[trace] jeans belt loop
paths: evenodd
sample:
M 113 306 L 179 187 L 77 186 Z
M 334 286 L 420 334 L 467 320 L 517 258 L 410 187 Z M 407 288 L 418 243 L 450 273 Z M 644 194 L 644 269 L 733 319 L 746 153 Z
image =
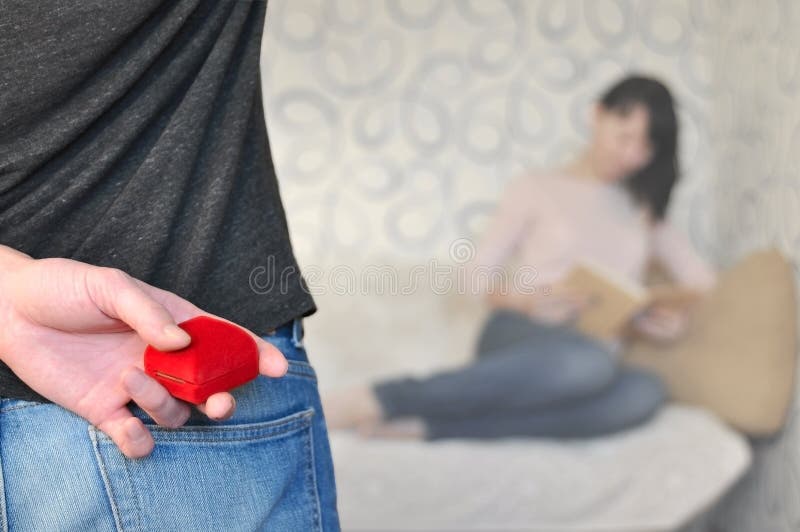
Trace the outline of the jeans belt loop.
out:
M 277 333 L 278 329 L 288 329 L 287 332 L 291 331 L 292 340 L 295 346 L 300 346 L 304 337 L 304 328 L 302 318 L 295 318 L 276 327 L 265 330 L 265 335 L 273 336 Z
M 292 340 L 295 347 L 303 347 L 303 342 L 304 334 L 303 319 L 302 317 L 295 317 L 292 323 Z

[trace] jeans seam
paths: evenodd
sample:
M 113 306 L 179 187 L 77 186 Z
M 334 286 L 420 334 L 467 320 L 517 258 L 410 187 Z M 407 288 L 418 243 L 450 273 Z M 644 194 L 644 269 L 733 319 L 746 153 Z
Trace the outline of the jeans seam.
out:
M 7 514 L 6 497 L 5 484 L 3 472 L 2 453 L 0 453 L 0 529 L 3 532 L 9 532 L 8 518 Z
M 287 373 L 293 375 L 306 378 L 315 382 L 317 381 L 317 376 L 315 368 L 308 362 L 292 358 L 286 358 L 289 366 Z
M 142 513 L 142 502 L 139 498 L 139 493 L 135 489 L 131 488 L 133 495 L 133 504 L 136 511 L 134 515 L 136 516 L 136 528 L 140 530 L 142 529 L 141 516 L 145 514 Z M 128 486 L 133 486 L 133 478 L 131 475 L 131 471 L 128 465 L 129 458 L 125 457 L 122 460 L 122 466 L 125 471 L 125 480 Z
M 136 521 L 136 529 L 141 530 L 144 528 L 141 521 L 141 517 L 145 514 L 142 511 L 143 505 L 138 491 L 133 488 L 134 484 L 132 476 L 130 472 L 129 463 L 130 459 L 124 456 L 122 459 L 126 485 L 129 487 L 134 504 Z
M 99 444 L 96 433 L 92 430 L 91 424 L 87 429 L 92 443 L 93 450 L 103 481 L 105 490 L 111 507 L 116 529 L 119 532 L 123 531 L 119 509 L 111 489 L 111 484 L 105 463 L 99 451 Z
M 290 375 L 298 377 L 307 379 L 313 382 L 317 382 L 317 378 L 312 375 L 308 373 L 297 372 L 293 371 L 287 371 L 286 375 Z
M 201 426 L 185 426 L 174 429 L 165 428 L 159 425 L 145 424 L 147 428 L 162 440 L 174 443 L 214 443 L 239 442 L 261 440 L 281 437 L 308 428 L 312 423 L 308 420 L 314 417 L 315 411 L 312 407 L 278 420 L 237 425 Z M 226 436 L 219 438 L 206 438 L 200 436 L 205 434 L 220 435 L 225 434 L 243 433 L 239 436 Z M 110 437 L 97 437 L 99 433 L 93 432 L 93 439 L 104 442 L 111 441 Z
M 314 513 L 315 529 L 318 531 L 322 531 L 321 517 L 322 513 L 321 504 L 318 492 L 319 488 L 316 476 L 316 458 L 314 450 L 314 427 L 312 426 L 308 432 L 309 436 L 306 441 L 308 448 L 308 454 L 310 458 L 309 463 L 308 472 L 310 479 L 310 488 L 312 497 L 312 503 L 314 506 Z
M 2 409 L 0 409 L 0 413 L 10 412 L 16 410 L 17 410 L 39 406 L 46 404 L 47 403 L 42 403 L 36 402 L 32 404 L 26 404 L 13 406 Z
M 259 441 L 276 438 L 280 438 L 306 428 L 306 425 L 298 425 L 292 428 L 286 429 L 276 433 L 272 433 L 268 436 L 254 436 L 235 438 L 226 438 L 222 440 L 216 439 L 189 439 L 185 440 L 181 439 L 168 439 L 164 438 L 165 443 L 167 441 L 171 443 L 218 443 L 222 444 L 232 442 L 240 442 Z M 161 433 L 162 436 L 169 433 Z

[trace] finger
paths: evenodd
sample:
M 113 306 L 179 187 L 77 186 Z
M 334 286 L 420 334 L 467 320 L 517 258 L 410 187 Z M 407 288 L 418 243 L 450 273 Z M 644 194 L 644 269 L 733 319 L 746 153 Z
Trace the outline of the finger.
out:
M 149 455 L 153 450 L 155 443 L 152 436 L 140 419 L 134 417 L 127 408 L 123 407 L 118 410 L 107 420 L 99 424 L 98 428 L 110 437 L 124 455 L 130 458 L 140 458 Z
M 230 418 L 234 414 L 236 407 L 236 402 L 234 396 L 227 392 L 221 392 L 212 395 L 207 399 L 205 403 L 197 405 L 198 410 L 210 418 L 219 421 Z
M 144 292 L 131 276 L 121 270 L 114 268 L 98 267 L 90 270 L 86 278 L 88 291 L 94 302 L 101 311 L 113 318 L 121 320 L 130 326 L 145 342 L 162 351 L 168 351 L 183 348 L 191 342 L 191 338 L 184 330 L 177 326 L 173 317 L 164 306 Z
M 136 367 L 132 366 L 126 370 L 122 376 L 123 387 L 135 402 L 152 417 L 157 424 L 173 428 L 179 427 L 185 423 L 191 414 L 190 407 L 172 396 L 165 387 Z
M 176 323 L 180 323 L 187 320 L 200 315 L 207 315 L 222 319 L 222 318 L 207 313 L 189 301 L 171 292 L 148 284 L 138 279 L 131 277 L 135 284 L 141 289 L 150 297 L 163 306 L 172 316 Z
M 675 331 L 669 327 L 669 325 L 656 320 L 647 320 L 643 325 L 645 331 L 652 337 L 660 339 L 667 339 L 673 336 Z
M 282 352 L 276 347 L 270 343 L 258 337 L 256 341 L 259 351 L 259 372 L 264 375 L 272 377 L 281 377 L 285 375 L 288 370 L 288 362 Z
M 682 319 L 678 316 L 674 316 L 668 320 L 663 325 L 664 328 L 668 333 L 671 337 L 675 337 L 679 335 L 682 331 L 684 327 L 684 323 Z
M 666 319 L 678 319 L 679 314 L 676 310 L 665 306 L 654 306 L 651 311 L 652 315 L 655 316 Z
M 659 339 L 661 338 L 661 334 L 657 327 L 655 327 L 649 322 L 642 322 L 638 324 L 637 329 L 639 332 L 650 338 Z
M 241 329 L 253 338 L 256 343 L 259 353 L 259 373 L 271 377 L 282 377 L 288 370 L 288 363 L 282 352 L 269 342 L 260 337 L 249 330 L 227 319 L 214 315 L 202 312 L 198 314 L 207 315 L 227 322 Z
M 679 315 L 672 313 L 668 313 L 664 314 L 653 316 L 653 321 L 663 330 L 668 332 L 680 330 L 679 329 L 681 326 L 681 319 Z

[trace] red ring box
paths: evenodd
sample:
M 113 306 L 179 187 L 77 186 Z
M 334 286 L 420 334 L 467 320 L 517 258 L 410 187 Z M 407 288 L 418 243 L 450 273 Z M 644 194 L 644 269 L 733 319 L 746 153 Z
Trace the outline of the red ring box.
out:
M 199 316 L 177 324 L 189 334 L 192 340 L 187 347 L 172 351 L 160 351 L 149 344 L 144 351 L 144 371 L 166 388 L 173 396 L 194 404 L 203 403 L 212 394 L 234 388 L 255 379 L 259 373 L 259 354 L 256 342 L 245 330 L 226 321 L 208 316 Z

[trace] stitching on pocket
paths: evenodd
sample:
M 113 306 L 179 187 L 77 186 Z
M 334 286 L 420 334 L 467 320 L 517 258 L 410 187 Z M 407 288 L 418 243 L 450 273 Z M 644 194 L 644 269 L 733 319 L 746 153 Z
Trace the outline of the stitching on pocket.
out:
M 313 447 L 313 418 L 317 411 L 312 406 L 301 411 L 276 419 L 267 421 L 234 425 L 216 426 L 187 425 L 175 429 L 145 424 L 156 439 L 156 444 L 174 442 L 191 444 L 198 443 L 218 443 L 223 444 L 242 441 L 268 441 L 282 438 L 299 432 L 304 434 L 303 441 L 306 456 L 307 470 L 306 474 L 310 500 L 314 506 L 314 520 L 318 527 L 321 517 L 321 510 L 316 493 L 318 489 L 314 470 L 315 466 Z M 123 457 L 124 478 L 120 484 L 111 479 L 105 457 L 100 448 L 100 444 L 116 446 L 111 439 L 95 426 L 89 424 L 88 428 L 97 464 L 101 474 L 108 499 L 112 510 L 117 531 L 121 532 L 129 527 L 138 530 L 142 529 L 142 503 L 134 487 L 134 482 L 130 472 L 128 460 Z M 223 436 L 219 438 L 209 439 L 201 437 L 212 431 L 218 433 L 242 432 L 240 437 Z M 124 508 L 125 517 L 118 500 L 127 500 L 133 503 L 131 508 Z
M 3 472 L 2 453 L 0 453 L 0 529 L 3 532 L 8 532 L 9 530 L 6 501 L 5 489 Z
M 311 419 L 315 412 L 314 408 L 309 408 L 278 419 L 260 422 L 229 425 L 186 425 L 176 428 L 171 428 L 149 423 L 144 423 L 148 430 L 163 441 L 174 441 L 208 443 L 257 440 L 276 437 L 305 428 L 311 424 Z M 98 441 L 112 442 L 111 438 L 98 428 L 90 425 L 90 430 L 96 437 Z M 212 434 L 217 437 L 211 438 L 204 437 Z M 229 436 L 235 433 L 243 433 L 237 436 Z
M 23 409 L 46 405 L 47 403 L 37 402 L 31 401 L 15 400 L 14 404 L 0 409 L 0 413 L 9 412 L 15 410 Z
M 318 532 L 322 532 L 321 512 L 322 512 L 320 499 L 319 498 L 319 488 L 316 475 L 316 456 L 314 450 L 314 437 L 313 430 L 310 430 L 307 442 L 308 447 L 307 452 L 310 457 L 308 468 L 308 471 L 310 479 L 311 500 L 314 500 L 314 516 L 315 528 Z
M 312 365 L 306 362 L 292 359 L 287 359 L 289 367 L 287 374 L 291 374 L 296 376 L 308 378 L 316 381 L 317 377 L 316 372 Z

